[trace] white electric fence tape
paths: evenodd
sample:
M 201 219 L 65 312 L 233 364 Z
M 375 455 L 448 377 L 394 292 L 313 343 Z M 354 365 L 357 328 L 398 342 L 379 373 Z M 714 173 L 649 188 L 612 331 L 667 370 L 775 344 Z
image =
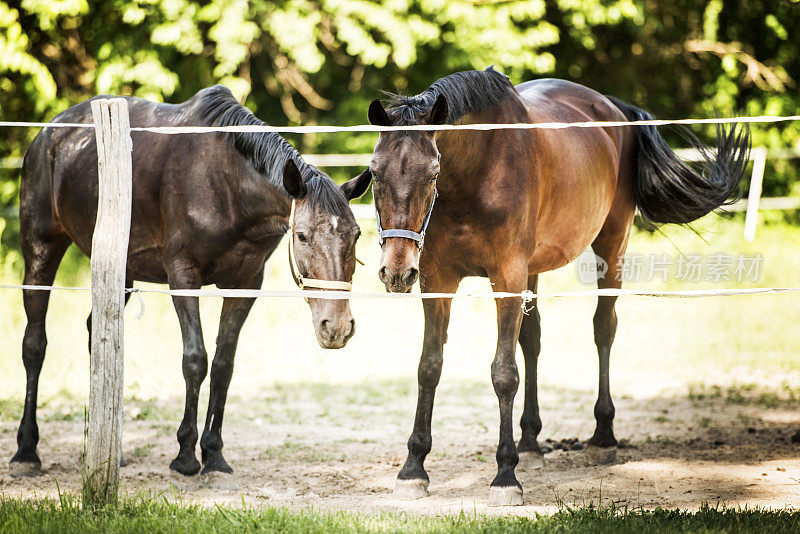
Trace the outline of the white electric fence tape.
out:
M 659 291 L 655 290 L 619 289 L 612 288 L 577 291 L 547 292 L 534 293 L 528 290 L 517 293 L 513 292 L 440 293 L 398 293 L 355 291 L 350 292 L 317 290 L 264 290 L 242 289 L 169 289 L 147 288 L 125 288 L 127 293 L 153 293 L 185 297 L 213 297 L 246 298 L 268 297 L 287 298 L 301 297 L 331 300 L 352 299 L 394 299 L 473 298 L 493 299 L 502 298 L 518 298 L 529 301 L 539 298 L 552 298 L 602 296 L 637 296 L 671 298 L 692 298 L 718 296 L 738 296 L 770 293 L 799 292 L 800 287 L 758 287 L 756 288 L 732 288 Z M 91 291 L 91 287 L 74 287 L 6 284 L 0 284 L 0 289 Z
M 519 293 L 501 292 L 466 293 L 405 293 L 351 292 L 316 290 L 292 290 L 288 291 L 237 289 L 168 289 L 126 288 L 127 293 L 139 293 L 143 312 L 141 293 L 155 293 L 183 297 L 281 298 L 358 299 L 363 298 L 380 299 L 481 298 L 487 299 L 506 298 L 521 298 L 523 309 L 536 298 L 551 298 L 601 296 L 636 296 L 678 298 L 749 295 L 800 291 L 800 287 L 769 287 L 763 288 L 680 290 L 660 291 L 621 289 L 596 289 L 580 291 L 534 293 L 527 290 Z M 632 121 L 605 121 L 493 124 L 385 126 L 363 125 L 349 126 L 267 126 L 187 127 L 132 127 L 130 131 L 146 131 L 168 134 L 219 132 L 264 133 L 325 133 L 348 132 L 377 132 L 407 130 L 430 131 L 459 130 L 543 129 L 586 128 L 628 126 L 644 126 L 747 123 L 770 123 L 800 120 L 800 115 L 786 116 L 770 116 Z M 0 121 L 0 127 L 15 127 L 94 128 L 94 124 L 82 123 L 53 123 Z M 72 287 L 0 284 L 0 289 L 91 291 L 90 287 Z
M 800 115 L 784 116 L 765 116 L 689 119 L 658 119 L 639 121 L 595 121 L 573 122 L 519 123 L 503 123 L 481 124 L 387 126 L 364 125 L 346 126 L 271 126 L 267 125 L 257 126 L 225 126 L 221 127 L 199 126 L 169 126 L 131 127 L 131 131 L 147 131 L 164 134 L 206 133 L 211 131 L 249 133 L 318 133 L 412 131 L 476 130 L 531 129 L 598 128 L 625 126 L 644 126 L 745 123 L 770 123 L 800 120 Z M 0 126 L 39 127 L 62 127 L 93 128 L 94 124 L 82 123 L 53 123 L 0 121 Z

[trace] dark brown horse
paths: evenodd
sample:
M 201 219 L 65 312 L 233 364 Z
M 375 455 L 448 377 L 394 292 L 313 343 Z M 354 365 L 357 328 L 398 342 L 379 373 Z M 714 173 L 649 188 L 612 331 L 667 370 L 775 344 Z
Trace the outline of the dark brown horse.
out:
M 354 189 L 355 182 L 339 187 L 325 174 L 305 163 L 293 147 L 277 134 L 200 134 L 166 135 L 149 132 L 133 132 L 133 202 L 127 270 L 127 288 L 136 280 L 168 284 L 171 289 L 194 289 L 210 283 L 222 288 L 261 288 L 265 263 L 288 229 L 291 199 L 298 201 L 292 237 L 300 276 L 325 280 L 350 281 L 355 269 L 354 248 L 360 232 L 347 202 L 367 188 Z M 24 157 L 20 198 L 21 244 L 25 262 L 24 284 L 50 285 L 70 242 L 89 255 L 96 218 L 98 185 L 95 135 L 93 129 L 45 128 L 35 139 Z M 221 427 L 239 333 L 255 299 L 224 298 L 216 349 L 211 368 L 210 401 L 201 442 L 203 472 L 233 472 L 222 455 Z M 38 381 L 46 348 L 45 319 L 50 292 L 26 290 L 23 294 L 27 323 L 21 352 L 27 376 L 26 398 L 17 440 L 19 449 L 11 461 L 12 475 L 34 475 L 40 472 L 36 415 Z M 197 474 L 202 467 L 196 457 L 198 393 L 209 367 L 201 327 L 198 297 L 173 297 L 183 339 L 183 372 L 186 383 L 185 413 L 177 434 L 180 452 L 169 467 L 185 475 Z M 131 126 L 230 125 L 261 125 L 222 85 L 203 90 L 180 105 L 159 104 L 128 97 Z M 355 331 L 347 300 L 308 299 L 318 342 L 325 348 L 342 348 Z M 56 117 L 53 122 L 92 122 L 89 101 L 73 106 Z
M 384 229 L 379 277 L 390 291 L 408 292 L 418 276 L 424 292 L 454 292 L 464 276 L 489 276 L 495 291 L 509 292 L 536 291 L 538 274 L 567 265 L 589 246 L 608 264 L 608 273 L 597 282 L 600 288 L 619 288 L 621 264 L 636 208 L 653 223 L 689 223 L 723 204 L 736 192 L 748 157 L 749 131 L 718 130 L 717 152 L 702 150 L 705 159 L 696 170 L 679 161 L 653 127 L 609 127 L 588 129 L 464 131 L 401 131 L 381 133 L 368 171 L 357 178 L 364 183 L 374 178 L 373 191 L 380 224 Z M 456 123 L 515 123 L 641 120 L 649 114 L 582 86 L 562 80 L 542 79 L 513 86 L 506 76 L 491 69 L 456 74 L 440 79 L 418 96 L 394 100 L 388 113 L 377 99 L 369 108 L 370 123 L 383 126 Z M 537 437 L 541 428 L 538 405 L 536 369 L 540 346 L 539 311 L 523 314 L 520 298 L 497 299 L 498 341 L 491 372 L 500 412 L 498 472 L 490 487 L 490 505 L 522 504 L 522 489 L 514 474 L 519 450 L 542 462 Z M 397 495 L 409 498 L 425 496 L 429 478 L 422 464 L 431 447 L 431 420 L 435 389 L 439 381 L 451 304 L 450 299 L 424 300 L 425 330 L 418 376 L 419 398 L 407 461 L 398 475 Z M 594 409 L 597 425 L 589 444 L 606 449 L 617 445 L 612 428 L 614 409 L 609 390 L 609 356 L 616 329 L 615 297 L 600 297 L 593 321 L 599 359 L 599 395 Z M 525 396 L 519 447 L 513 441 L 512 406 L 519 380 L 515 357 L 517 340 L 522 347 L 525 365 Z

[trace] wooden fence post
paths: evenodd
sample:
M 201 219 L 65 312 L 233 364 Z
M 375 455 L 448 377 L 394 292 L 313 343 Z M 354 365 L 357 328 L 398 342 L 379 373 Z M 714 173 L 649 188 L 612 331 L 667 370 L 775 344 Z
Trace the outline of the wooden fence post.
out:
M 116 501 L 119 485 L 123 406 L 123 321 L 125 278 L 130 227 L 132 195 L 132 147 L 127 101 L 120 98 L 95 100 L 91 102 L 96 137 L 98 158 L 99 192 L 97 216 L 93 237 L 91 255 L 92 291 L 92 332 L 90 370 L 90 394 L 83 488 L 84 505 L 95 506 Z

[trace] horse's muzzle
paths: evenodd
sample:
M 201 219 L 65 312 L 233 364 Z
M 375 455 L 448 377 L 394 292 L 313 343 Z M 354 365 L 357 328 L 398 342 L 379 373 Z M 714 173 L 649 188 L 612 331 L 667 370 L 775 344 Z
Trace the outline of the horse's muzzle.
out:
M 415 267 L 410 267 L 404 271 L 400 272 L 395 271 L 386 266 L 382 266 L 379 270 L 379 278 L 384 284 L 389 292 L 404 293 L 410 292 L 412 287 L 419 277 L 419 269 Z
M 355 322 L 353 316 L 348 313 L 346 317 L 328 318 L 323 318 L 319 323 L 316 330 L 318 342 L 322 348 L 331 349 L 338 349 L 344 347 L 355 332 Z

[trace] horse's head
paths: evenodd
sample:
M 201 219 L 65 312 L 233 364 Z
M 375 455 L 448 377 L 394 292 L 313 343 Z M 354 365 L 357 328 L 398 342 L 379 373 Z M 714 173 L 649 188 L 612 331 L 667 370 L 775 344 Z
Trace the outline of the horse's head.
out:
M 436 194 L 436 184 L 440 167 L 440 154 L 437 148 L 434 132 L 424 131 L 381 132 L 368 170 L 357 179 L 368 180 L 373 178 L 373 194 L 380 227 L 385 231 L 381 238 L 382 256 L 379 277 L 390 292 L 409 292 L 419 276 L 419 256 L 422 248 L 424 234 Z M 448 113 L 447 100 L 440 94 L 431 107 L 421 114 L 406 116 L 398 112 L 388 114 L 379 100 L 373 101 L 369 108 L 369 119 L 372 125 L 389 126 L 411 124 L 426 124 L 439 125 L 446 122 Z
M 283 183 L 286 190 L 296 203 L 293 215 L 290 254 L 293 258 L 295 273 L 299 280 L 306 280 L 305 289 L 325 289 L 314 283 L 328 281 L 350 283 L 355 270 L 355 244 L 360 235 L 360 229 L 348 204 L 349 200 L 362 194 L 367 187 L 357 188 L 353 182 L 338 187 L 331 179 L 319 171 L 305 182 L 295 163 L 289 158 L 284 169 Z M 318 342 L 325 349 L 343 348 L 355 331 L 355 322 L 346 299 L 326 299 L 309 297 L 308 301 Z

